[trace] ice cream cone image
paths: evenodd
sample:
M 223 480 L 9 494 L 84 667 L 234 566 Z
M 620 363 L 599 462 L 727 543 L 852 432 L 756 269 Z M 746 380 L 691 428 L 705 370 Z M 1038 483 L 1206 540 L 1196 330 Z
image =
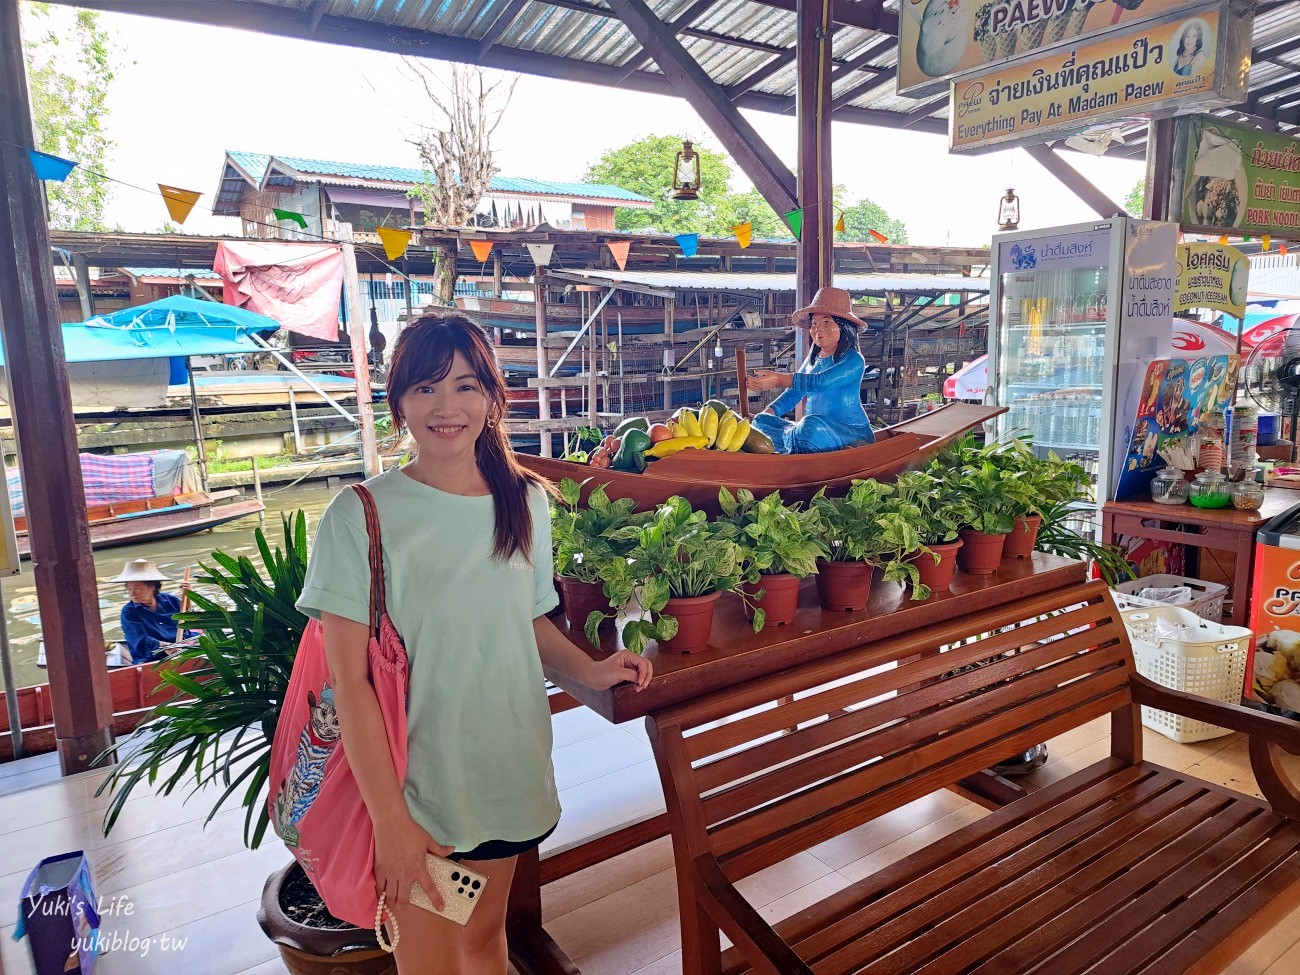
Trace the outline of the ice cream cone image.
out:
M 1040 20 L 1034 23 L 1026 25 L 1019 29 L 1017 50 L 1022 53 L 1037 49 L 1042 43 L 1047 25 L 1047 20 Z
M 980 45 L 985 62 L 992 60 L 996 55 L 996 39 L 990 29 L 990 20 L 994 4 L 986 3 L 977 9 L 975 16 L 974 38 Z
M 1079 36 L 1093 5 L 1091 0 L 1076 0 L 1076 4 L 1069 15 L 1069 22 L 1064 32 L 1064 36 L 1069 37 Z
M 998 33 L 994 35 L 996 44 L 996 56 L 999 58 L 1006 58 L 1016 54 L 1017 30 L 1009 30 Z
M 1055 43 L 1064 38 L 1074 4 L 1070 3 L 1064 11 L 1051 18 L 1047 22 L 1045 37 L 1046 43 Z

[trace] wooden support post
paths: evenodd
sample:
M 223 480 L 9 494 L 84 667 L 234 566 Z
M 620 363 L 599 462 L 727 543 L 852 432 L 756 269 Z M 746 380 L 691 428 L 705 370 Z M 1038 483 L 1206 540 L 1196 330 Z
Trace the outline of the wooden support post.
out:
M 87 321 L 95 315 L 94 302 L 88 263 L 85 255 L 77 252 L 73 257 L 73 267 L 76 285 L 80 302 L 82 320 Z
M 251 456 L 251 466 L 255 498 L 259 503 L 263 502 L 263 491 L 259 463 L 259 459 L 257 455 Z M 265 511 L 264 509 L 258 513 L 259 521 L 265 523 Z
M 546 303 L 546 276 L 539 270 L 534 274 L 536 344 L 539 382 L 538 395 L 538 417 L 540 421 L 547 421 L 551 418 L 549 389 L 546 383 L 549 373 L 549 364 L 545 342 L 547 334 Z M 542 428 L 539 432 L 540 442 L 540 457 L 553 457 L 552 438 L 550 432 Z
M 738 381 L 738 412 L 742 417 L 747 418 L 751 416 L 749 406 L 747 384 L 746 351 L 742 346 L 736 349 L 736 366 Z
M 89 541 L 85 499 L 52 266 L 50 241 L 41 191 L 26 153 L 34 146 L 17 0 L 0 0 L 0 229 L 0 318 L 13 418 L 29 526 L 36 593 L 46 651 L 56 741 L 62 773 L 71 774 L 90 769 L 97 756 L 113 744 L 112 702 L 106 665 L 95 569 Z
M 494 258 L 493 267 L 493 297 L 498 298 L 502 298 L 503 280 L 503 268 L 501 256 L 499 248 L 494 248 L 493 253 Z
M 664 298 L 664 343 L 663 347 L 665 358 L 671 353 L 674 368 L 676 364 L 675 349 L 673 338 L 674 333 L 675 301 L 672 297 Z M 665 361 L 663 367 L 663 409 L 671 413 L 673 409 L 672 402 L 672 381 L 670 369 Z
M 288 390 L 288 394 L 291 416 L 292 433 L 294 450 L 295 455 L 302 455 L 303 449 L 295 388 L 291 385 Z
M 596 324 L 593 322 L 589 327 L 588 385 L 589 395 L 589 427 L 598 428 L 596 392 L 597 388 L 596 378 L 599 348 Z
M 1152 220 L 1165 221 L 1178 218 L 1170 199 L 1174 146 L 1175 121 L 1171 118 L 1148 122 L 1145 183 L 1143 202 L 1143 218 Z
M 1045 145 L 1024 146 L 1024 151 L 1038 162 L 1081 200 L 1091 207 L 1102 218 L 1108 218 L 1124 212 L 1122 208 L 1071 166 L 1050 147 Z
M 206 452 L 206 447 L 191 360 L 187 357 L 185 361 L 186 366 L 190 400 L 191 421 L 196 448 L 196 456 L 199 469 L 201 489 L 205 492 L 209 491 L 209 481 L 208 460 Z
M 798 247 L 797 307 L 808 306 L 819 288 L 833 285 L 833 190 L 831 166 L 831 121 L 830 117 L 832 28 L 829 4 L 821 0 L 797 0 L 798 50 L 797 115 L 799 164 L 798 181 L 798 207 L 803 210 L 802 230 Z M 796 328 L 796 369 L 807 353 L 808 334 Z
M 367 478 L 382 474 L 382 464 L 379 456 L 375 426 L 365 324 L 359 296 L 359 284 L 352 229 L 349 223 L 336 222 L 333 226 L 335 235 L 342 243 L 344 261 L 345 295 L 357 401 L 357 413 L 360 429 L 363 466 Z

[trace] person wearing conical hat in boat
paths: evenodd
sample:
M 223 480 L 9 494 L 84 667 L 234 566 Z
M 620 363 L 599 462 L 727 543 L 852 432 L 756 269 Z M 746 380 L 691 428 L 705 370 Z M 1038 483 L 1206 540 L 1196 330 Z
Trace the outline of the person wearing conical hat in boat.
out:
M 160 572 L 154 562 L 144 559 L 138 559 L 126 563 L 122 572 L 108 581 L 124 583 L 128 601 L 121 611 L 120 622 L 123 633 L 123 641 L 129 649 L 133 663 L 142 663 L 164 658 L 161 645 L 175 643 L 191 634 L 180 631 L 174 617 L 181 608 L 181 597 L 162 591 L 162 583 L 171 580 Z M 188 582 L 182 582 L 182 592 L 190 587 Z
M 748 380 L 749 387 L 762 391 L 780 388 L 785 390 L 766 409 L 755 416 L 752 423 L 772 440 L 777 452 L 790 454 L 824 452 L 874 443 L 874 435 L 859 395 L 867 364 L 857 348 L 858 330 L 866 325 L 852 313 L 850 294 L 841 288 L 819 288 L 811 305 L 793 312 L 792 320 L 796 327 L 809 330 L 813 348 L 801 368 L 793 374 L 764 369 L 757 370 Z M 782 418 L 806 398 L 805 414 L 800 420 Z

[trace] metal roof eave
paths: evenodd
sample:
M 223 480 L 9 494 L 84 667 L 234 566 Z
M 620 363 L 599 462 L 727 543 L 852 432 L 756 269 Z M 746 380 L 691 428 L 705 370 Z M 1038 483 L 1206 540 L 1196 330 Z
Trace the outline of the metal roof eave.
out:
M 665 297 L 684 291 L 718 291 L 745 295 L 775 292 L 792 293 L 797 290 L 796 274 L 792 273 L 692 271 L 623 271 L 591 269 L 587 270 L 557 270 L 549 272 L 549 277 L 578 283 L 646 292 Z M 907 273 L 840 273 L 835 274 L 835 284 L 855 295 L 885 296 L 889 294 L 936 298 L 955 293 L 989 294 L 989 278 Z

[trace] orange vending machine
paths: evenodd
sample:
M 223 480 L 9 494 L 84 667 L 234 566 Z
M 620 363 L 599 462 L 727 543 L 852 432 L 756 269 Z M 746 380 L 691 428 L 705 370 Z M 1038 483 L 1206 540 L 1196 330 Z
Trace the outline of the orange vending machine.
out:
M 1250 627 L 1256 636 L 1255 652 L 1248 657 L 1245 681 L 1245 704 L 1300 719 L 1300 503 L 1271 519 L 1257 533 Z

